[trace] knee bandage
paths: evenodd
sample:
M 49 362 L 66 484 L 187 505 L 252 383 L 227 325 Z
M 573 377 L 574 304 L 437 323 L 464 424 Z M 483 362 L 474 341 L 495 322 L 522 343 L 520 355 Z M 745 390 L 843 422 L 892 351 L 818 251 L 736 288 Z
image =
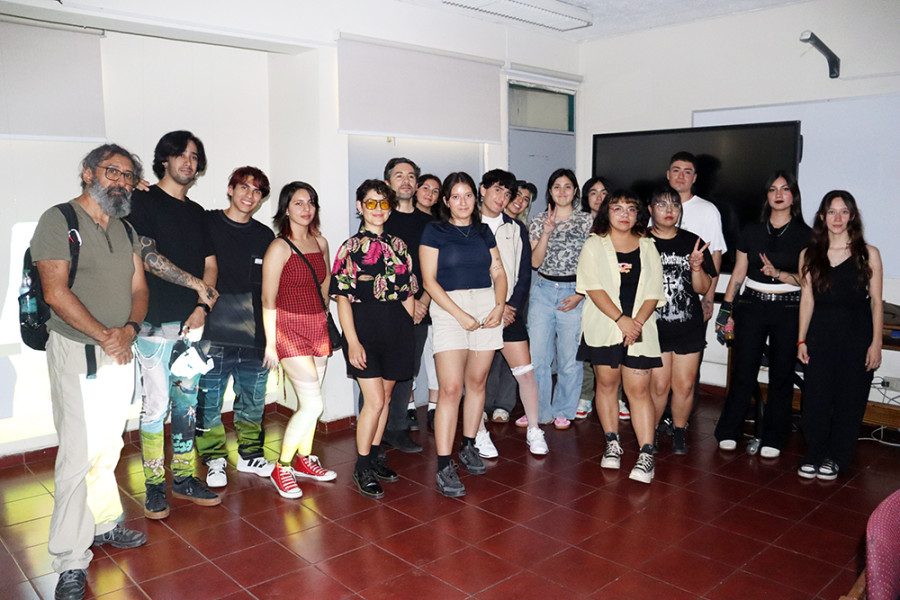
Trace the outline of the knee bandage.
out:
M 532 363 L 512 368 L 511 367 L 511 372 L 514 377 L 518 377 L 527 373 L 534 370 L 534 367 Z

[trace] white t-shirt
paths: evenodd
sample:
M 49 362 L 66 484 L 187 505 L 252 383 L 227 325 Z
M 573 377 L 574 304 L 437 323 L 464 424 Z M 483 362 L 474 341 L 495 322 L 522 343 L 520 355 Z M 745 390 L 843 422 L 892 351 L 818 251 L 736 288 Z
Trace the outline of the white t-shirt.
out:
M 491 232 L 496 235 L 498 229 L 503 222 L 503 218 L 502 213 L 496 217 L 493 218 L 489 217 L 482 213 L 481 218 L 482 223 L 486 225 L 490 228 Z
M 723 233 L 720 213 L 713 203 L 695 195 L 690 200 L 682 204 L 682 218 L 680 227 L 689 231 L 700 237 L 703 241 L 710 243 L 709 249 L 711 253 L 716 251 L 727 252 L 727 247 Z

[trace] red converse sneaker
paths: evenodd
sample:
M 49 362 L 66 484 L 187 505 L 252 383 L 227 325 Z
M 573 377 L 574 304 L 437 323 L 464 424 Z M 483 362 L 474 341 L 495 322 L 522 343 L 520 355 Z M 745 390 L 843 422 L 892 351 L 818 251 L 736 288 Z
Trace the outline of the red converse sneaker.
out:
M 329 470 L 322 467 L 316 455 L 305 456 L 297 455 L 292 464 L 292 471 L 295 476 L 309 478 L 318 481 L 331 481 L 336 479 L 337 475 L 335 471 Z
M 302 495 L 302 491 L 299 487 L 296 482 L 291 468 L 284 466 L 277 462 L 270 476 L 270 478 L 281 496 L 287 498 L 300 498 Z

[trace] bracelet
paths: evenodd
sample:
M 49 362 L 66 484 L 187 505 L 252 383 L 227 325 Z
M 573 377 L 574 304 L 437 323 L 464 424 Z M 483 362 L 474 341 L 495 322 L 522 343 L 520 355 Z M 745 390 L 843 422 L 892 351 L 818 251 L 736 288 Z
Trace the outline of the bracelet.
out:
M 695 267 L 691 266 L 691 271 L 694 272 L 699 272 L 702 270 L 702 266 L 701 266 L 697 268 L 693 268 Z
M 134 331 L 134 335 L 136 336 L 139 334 L 141 326 L 136 322 L 132 321 L 129 321 L 125 323 L 125 326 L 130 326 L 132 327 Z
M 782 271 L 779 269 L 775 277 L 776 279 L 780 279 L 781 275 L 782 275 Z
M 614 323 L 617 323 L 624 315 L 624 310 L 614 321 Z
M 799 347 L 801 345 L 806 344 L 806 342 L 805 340 L 801 340 L 796 343 L 796 346 Z
M 203 308 L 206 314 L 210 314 L 211 308 L 207 305 L 203 303 L 198 302 L 196 305 L 197 308 Z
M 645 324 L 644 323 L 636 319 L 632 319 L 634 320 L 634 322 L 638 323 L 641 327 Z

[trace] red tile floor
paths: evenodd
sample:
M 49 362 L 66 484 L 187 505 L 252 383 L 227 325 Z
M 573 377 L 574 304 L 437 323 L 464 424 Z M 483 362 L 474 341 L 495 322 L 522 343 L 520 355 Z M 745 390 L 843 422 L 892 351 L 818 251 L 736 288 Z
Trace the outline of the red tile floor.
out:
M 620 428 L 626 452 L 622 471 L 601 470 L 602 432 L 595 415 L 566 431 L 546 430 L 551 453 L 542 459 L 529 455 L 522 430 L 511 424 L 490 426 L 502 458 L 489 461 L 486 476 L 462 475 L 469 495 L 449 500 L 436 493 L 433 438 L 424 430 L 415 435 L 425 446 L 424 454 L 389 453 L 389 464 L 403 475 L 398 483 L 385 484 L 386 496 L 381 502 L 363 498 L 352 486 L 350 476 L 355 459 L 354 430 L 318 435 L 315 449 L 324 464 L 340 473 L 336 483 L 303 483 L 303 499 L 283 500 L 267 480 L 228 469 L 229 482 L 220 507 L 204 508 L 176 500 L 166 521 L 149 521 L 142 517 L 143 479 L 138 446 L 127 444 L 118 470 L 127 526 L 148 532 L 149 544 L 134 550 L 97 549 L 88 573 L 89 597 L 116 599 L 346 599 L 570 599 L 835 599 L 851 587 L 862 565 L 867 514 L 900 485 L 900 450 L 870 442 L 861 442 L 855 468 L 834 482 L 804 481 L 795 474 L 802 442 L 797 435 L 781 458 L 768 460 L 718 451 L 712 433 L 722 391 L 705 388 L 688 436 L 693 447 L 687 456 L 672 456 L 666 443 L 658 456 L 656 480 L 649 486 L 627 479 L 637 451 L 629 423 Z M 47 533 L 52 508 L 53 462 L 46 460 L 0 469 L 0 599 L 51 599 L 56 581 L 47 552 Z M 267 413 L 268 445 L 274 457 L 287 418 L 280 413 Z

